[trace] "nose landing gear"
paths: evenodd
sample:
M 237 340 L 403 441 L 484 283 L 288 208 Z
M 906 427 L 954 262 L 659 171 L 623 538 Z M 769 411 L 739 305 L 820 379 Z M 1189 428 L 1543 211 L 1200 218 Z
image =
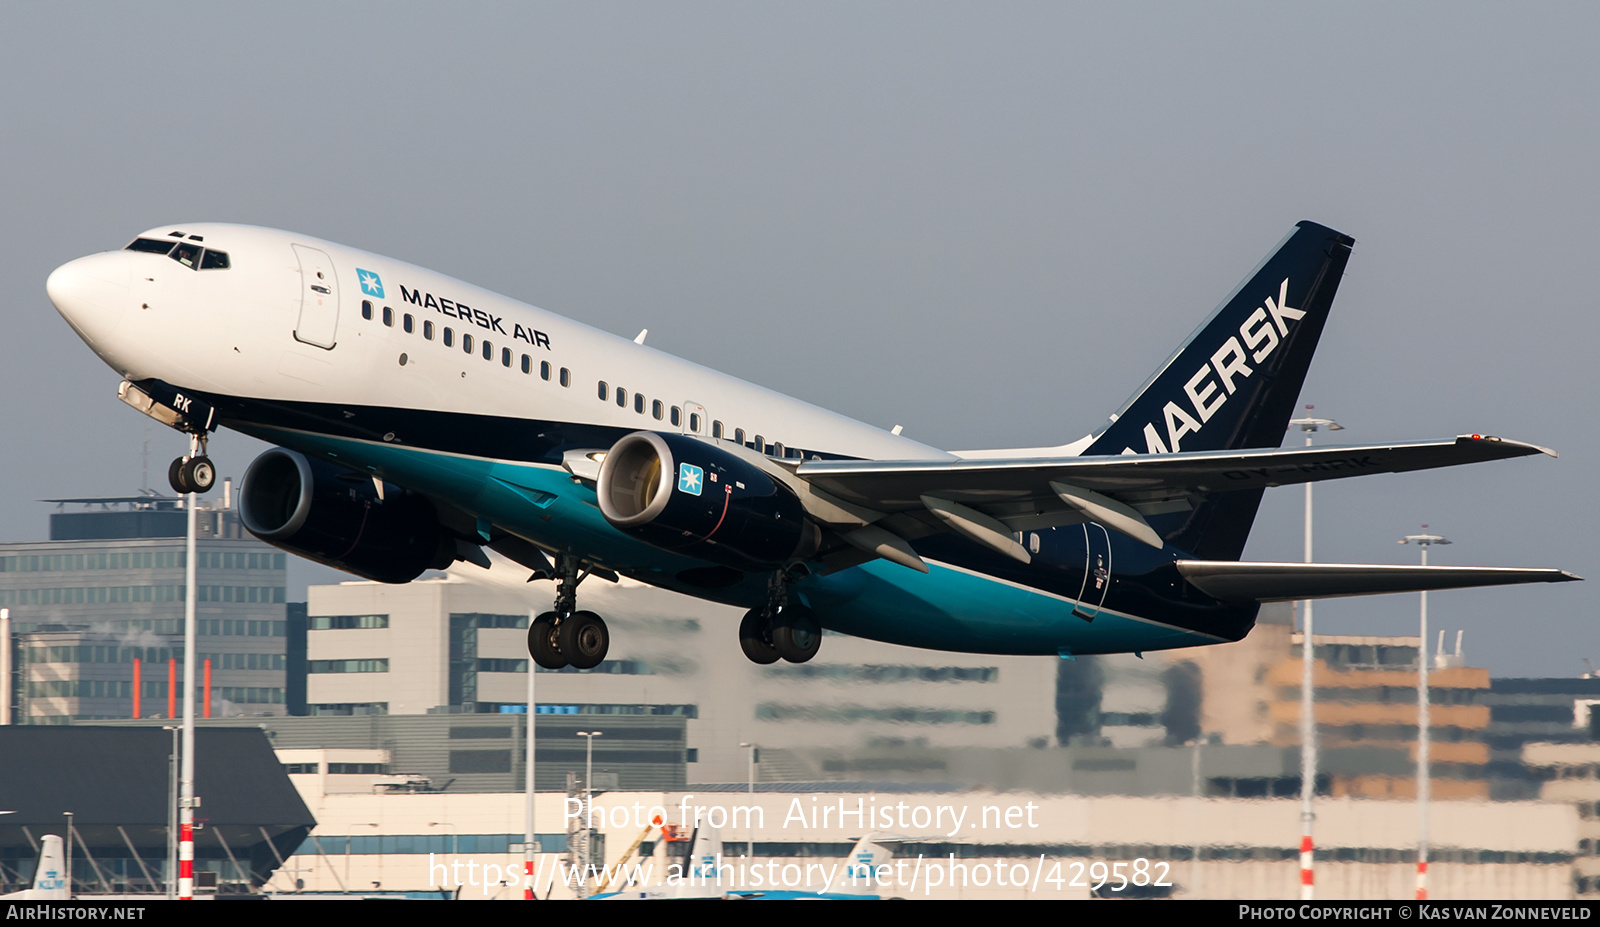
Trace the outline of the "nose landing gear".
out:
M 190 433 L 190 454 L 175 459 L 170 463 L 168 473 L 169 483 L 175 492 L 183 494 L 208 492 L 214 485 L 216 480 L 216 471 L 214 465 L 205 454 L 206 436 Z
M 528 647 L 530 656 L 538 666 L 548 669 L 558 669 L 570 665 L 578 669 L 591 669 L 604 660 L 609 648 L 609 632 L 603 619 L 593 612 L 576 610 L 576 587 L 595 570 L 590 564 L 580 573 L 581 561 L 571 553 L 559 553 L 555 559 L 558 587 L 554 610 L 540 614 L 529 624 Z

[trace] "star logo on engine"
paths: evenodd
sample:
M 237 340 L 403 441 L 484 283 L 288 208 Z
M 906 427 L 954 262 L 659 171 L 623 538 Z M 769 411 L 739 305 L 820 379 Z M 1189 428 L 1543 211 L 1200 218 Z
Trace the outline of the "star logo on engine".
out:
M 688 463 L 681 463 L 679 469 L 678 488 L 680 492 L 697 496 L 701 495 L 704 472 L 702 468 Z

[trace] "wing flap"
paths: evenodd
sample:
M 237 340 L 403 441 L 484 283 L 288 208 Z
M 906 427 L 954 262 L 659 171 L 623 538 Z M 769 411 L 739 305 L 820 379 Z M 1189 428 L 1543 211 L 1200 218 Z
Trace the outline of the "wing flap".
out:
M 1219 601 L 1267 602 L 1543 582 L 1573 582 L 1582 578 L 1558 569 L 1352 564 L 1322 564 L 1177 560 L 1175 566 L 1190 584 Z

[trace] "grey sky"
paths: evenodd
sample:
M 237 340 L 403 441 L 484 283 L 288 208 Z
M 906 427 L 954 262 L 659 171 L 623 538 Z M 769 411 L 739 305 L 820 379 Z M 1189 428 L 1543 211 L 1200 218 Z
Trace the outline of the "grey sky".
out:
M 233 221 L 289 228 L 413 261 L 627 336 L 648 325 L 652 345 L 944 447 L 1058 444 L 1094 429 L 1297 220 L 1309 217 L 1359 241 L 1303 399 L 1348 425 L 1341 442 L 1398 441 L 1482 431 L 1551 445 L 1563 456 L 1322 485 L 1318 491 L 1318 560 L 1410 562 L 1416 553 L 1393 542 L 1425 522 L 1456 541 L 1432 562 L 1565 567 L 1597 582 L 1436 595 L 1433 626 L 1465 629 L 1468 660 L 1501 675 L 1574 675 L 1600 653 L 1594 622 L 1600 585 L 1594 355 L 1600 88 L 1592 57 L 1600 10 L 1584 5 L 839 4 L 208 5 L 8 4 L 0 8 L 0 159 L 8 235 L 0 266 L 12 289 L 0 359 L 6 389 L 0 539 L 36 539 L 45 532 L 46 496 L 125 493 L 138 486 L 144 419 L 114 400 L 115 379 L 49 307 L 42 284 L 52 267 L 164 222 Z M 1333 601 L 1317 608 L 1319 632 L 1403 633 L 1415 627 L 1415 596 Z M 1270 492 L 1246 557 L 1300 559 L 1301 493 Z M 223 474 L 239 475 L 261 445 L 226 434 L 212 444 Z M 151 482 L 158 487 L 182 437 L 151 426 Z

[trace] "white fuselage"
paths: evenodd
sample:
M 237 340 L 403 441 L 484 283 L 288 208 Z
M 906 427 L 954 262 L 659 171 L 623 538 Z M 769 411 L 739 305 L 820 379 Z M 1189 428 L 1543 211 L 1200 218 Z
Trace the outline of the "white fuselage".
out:
M 730 438 L 736 428 L 772 444 L 862 458 L 949 458 L 936 449 L 432 271 L 306 236 L 247 226 L 179 224 L 145 233 L 154 239 L 176 229 L 230 255 L 229 269 L 196 271 L 160 254 L 112 250 L 65 264 L 50 277 L 49 292 L 70 323 L 109 365 L 131 380 L 153 378 L 211 393 L 279 401 L 395 407 L 640 429 L 688 431 L 690 409 L 703 406 L 700 434 L 709 435 L 716 422 Z M 324 253 L 331 262 L 334 306 L 331 349 L 296 338 L 307 290 L 294 244 Z M 385 298 L 364 294 L 355 277 L 358 268 L 380 278 Z M 373 319 L 362 319 L 362 301 L 373 304 Z M 668 417 L 674 405 L 683 411 L 675 428 Z M 615 402 L 617 388 L 627 390 L 625 407 Z M 635 411 L 635 395 L 645 396 L 644 413 Z M 483 341 L 492 344 L 492 359 L 483 358 Z M 551 379 L 541 379 L 542 363 L 551 365 Z M 473 336 L 473 353 L 464 351 L 465 335 Z M 432 324 L 433 339 L 424 338 L 424 321 Z M 501 364 L 504 349 L 511 350 L 511 366 Z M 385 306 L 392 312 L 392 325 L 382 323 Z M 425 301 L 425 306 L 406 301 L 407 292 Z M 529 356 L 530 373 L 522 373 L 522 355 Z M 663 404 L 663 418 L 653 416 L 656 402 Z M 412 332 L 405 331 L 405 315 L 412 315 Z M 451 329 L 451 347 L 444 344 L 444 329 Z M 454 314 L 456 305 L 476 311 Z

